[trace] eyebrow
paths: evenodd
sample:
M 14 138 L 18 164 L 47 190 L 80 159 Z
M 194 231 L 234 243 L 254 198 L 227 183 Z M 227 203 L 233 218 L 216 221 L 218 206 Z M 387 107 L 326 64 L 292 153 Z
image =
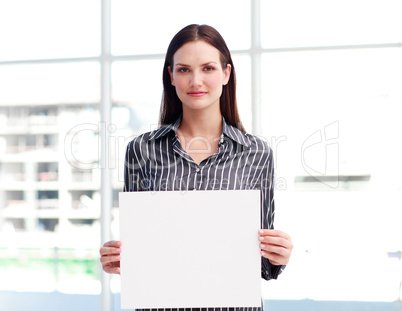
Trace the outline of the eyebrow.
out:
M 178 63 L 173 66 L 191 67 L 191 66 L 186 64 L 180 63 Z M 211 64 L 212 64 L 212 63 L 217 65 L 218 64 L 214 61 L 212 61 L 202 64 L 201 65 L 201 66 L 205 66 Z

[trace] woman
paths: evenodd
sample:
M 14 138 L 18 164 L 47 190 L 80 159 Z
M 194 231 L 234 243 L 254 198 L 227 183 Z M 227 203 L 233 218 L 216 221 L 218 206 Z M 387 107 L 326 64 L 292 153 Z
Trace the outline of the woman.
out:
M 266 143 L 256 137 L 245 132 L 237 112 L 235 70 L 230 53 L 223 39 L 215 29 L 206 25 L 189 25 L 181 30 L 172 40 L 167 51 L 163 72 L 163 80 L 164 90 L 160 113 L 160 129 L 137 137 L 128 144 L 125 165 L 125 191 L 201 190 L 261 189 L 262 204 L 261 208 L 262 220 L 259 236 L 262 260 L 261 269 L 263 278 L 267 280 L 277 277 L 288 262 L 293 247 L 290 237 L 286 233 L 273 229 L 274 210 L 273 191 L 273 160 L 272 151 Z M 119 274 L 121 245 L 120 241 L 108 241 L 100 250 L 102 267 L 105 272 Z

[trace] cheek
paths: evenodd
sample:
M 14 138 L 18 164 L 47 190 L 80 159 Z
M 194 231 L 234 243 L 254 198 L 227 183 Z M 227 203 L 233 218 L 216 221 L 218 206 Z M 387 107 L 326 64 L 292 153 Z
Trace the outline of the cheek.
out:
M 185 80 L 183 77 L 175 77 L 174 81 L 175 83 L 176 91 L 178 92 L 185 87 L 187 82 Z
M 211 75 L 206 79 L 205 83 L 209 85 L 207 86 L 214 87 L 221 87 L 223 82 L 222 80 L 222 76 L 219 74 L 215 74 L 217 75 Z

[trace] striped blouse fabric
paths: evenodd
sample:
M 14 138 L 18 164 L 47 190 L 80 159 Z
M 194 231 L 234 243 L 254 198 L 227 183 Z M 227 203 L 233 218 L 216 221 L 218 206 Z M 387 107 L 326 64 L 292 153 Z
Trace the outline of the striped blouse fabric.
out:
M 141 135 L 136 137 L 128 144 L 125 159 L 125 182 L 124 191 L 181 191 L 204 190 L 234 190 L 257 189 L 261 190 L 261 228 L 268 229 L 273 229 L 274 213 L 274 197 L 273 180 L 274 168 L 272 151 L 266 142 L 255 136 L 245 133 L 223 121 L 222 131 L 216 152 L 198 164 L 194 161 L 182 147 L 176 134 L 180 125 L 181 117 L 175 123 Z M 261 259 L 261 277 L 267 280 L 277 278 L 284 267 L 272 266 L 266 258 Z M 253 311 L 260 311 L 261 308 L 195 308 L 191 310 L 238 311 L 242 310 Z M 165 309 L 173 311 L 189 311 L 190 309 Z

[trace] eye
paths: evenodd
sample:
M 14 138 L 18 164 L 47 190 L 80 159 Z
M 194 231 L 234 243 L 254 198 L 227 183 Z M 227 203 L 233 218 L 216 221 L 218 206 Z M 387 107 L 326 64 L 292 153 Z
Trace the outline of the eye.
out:
M 207 66 L 203 69 L 206 71 L 213 71 L 215 68 L 211 66 Z
M 189 69 L 184 67 L 181 67 L 180 69 L 179 67 L 177 71 L 180 73 L 185 73 L 189 71 Z

